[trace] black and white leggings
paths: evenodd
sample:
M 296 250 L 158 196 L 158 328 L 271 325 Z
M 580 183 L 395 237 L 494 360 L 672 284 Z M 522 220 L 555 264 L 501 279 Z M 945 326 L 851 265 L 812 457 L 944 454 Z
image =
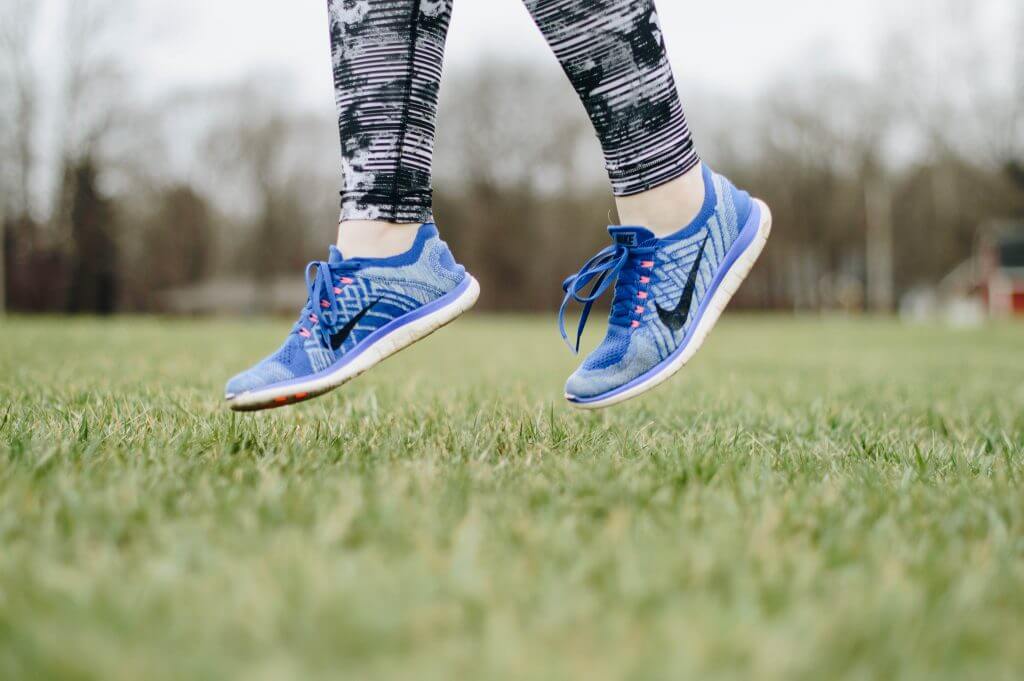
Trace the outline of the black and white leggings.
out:
M 342 220 L 368 219 L 410 223 L 432 221 L 431 170 L 436 113 L 444 50 L 453 0 L 328 0 L 335 86 L 343 160 Z M 603 148 L 607 169 L 616 196 L 637 194 L 681 176 L 699 163 L 671 72 L 653 0 L 524 0 L 587 109 Z

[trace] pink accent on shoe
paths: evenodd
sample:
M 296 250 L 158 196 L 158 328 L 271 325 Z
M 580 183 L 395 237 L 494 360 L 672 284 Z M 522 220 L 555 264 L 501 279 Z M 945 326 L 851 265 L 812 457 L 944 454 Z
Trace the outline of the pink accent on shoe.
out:
M 645 291 L 642 291 L 638 292 L 637 297 L 641 299 L 647 299 L 649 294 Z
M 645 276 L 641 276 L 640 279 L 640 283 L 642 284 L 646 284 L 650 283 L 650 277 Z
M 312 314 L 309 316 L 309 320 L 314 324 L 318 322 L 318 318 L 316 314 Z
M 631 326 L 631 328 L 637 328 L 640 326 L 640 322 L 636 320 L 633 320 Z
M 301 328 L 299 332 L 302 337 L 306 338 L 310 338 L 312 333 L 308 330 L 304 328 Z
M 348 277 L 342 277 L 341 279 L 341 283 L 346 285 L 354 283 L 354 280 Z
M 642 306 L 638 306 L 635 308 L 635 312 L 638 314 L 642 314 L 644 311 L 644 307 Z
M 338 287 L 334 287 L 334 289 L 333 289 L 335 294 L 338 295 L 342 294 L 342 289 Z
M 326 309 L 330 307 L 330 303 L 326 300 L 321 300 L 320 302 L 322 309 Z
M 654 261 L 641 261 L 641 266 L 645 268 L 650 269 L 654 267 Z

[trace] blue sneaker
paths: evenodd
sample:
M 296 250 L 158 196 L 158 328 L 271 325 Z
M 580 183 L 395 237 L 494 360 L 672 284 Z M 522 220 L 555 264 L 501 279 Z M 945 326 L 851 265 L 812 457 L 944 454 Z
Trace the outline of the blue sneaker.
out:
M 277 352 L 227 383 L 225 397 L 232 410 L 247 411 L 278 407 L 316 397 L 339 386 L 448 323 L 472 307 L 479 295 L 479 284 L 455 260 L 433 224 L 423 224 L 410 251 L 391 258 L 346 260 L 333 245 L 327 262 L 311 262 L 306 269 L 308 301 L 287 339 Z
M 584 305 L 576 342 L 576 352 L 592 304 L 614 284 L 614 292 L 608 330 L 604 340 L 567 381 L 566 397 L 575 407 L 600 408 L 622 402 L 654 388 L 680 370 L 698 350 L 765 246 L 772 225 L 769 208 L 704 166 L 706 197 L 700 214 L 689 226 L 661 240 L 643 227 L 610 227 L 613 244 L 600 252 L 563 284 L 566 294 L 558 317 L 562 338 L 569 342 L 565 329 L 565 309 L 573 299 Z

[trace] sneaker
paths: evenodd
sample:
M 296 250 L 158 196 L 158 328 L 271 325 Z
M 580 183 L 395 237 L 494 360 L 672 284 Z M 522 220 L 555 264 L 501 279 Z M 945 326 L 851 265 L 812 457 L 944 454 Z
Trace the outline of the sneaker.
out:
M 661 240 L 643 227 L 610 227 L 613 244 L 600 252 L 562 285 L 566 293 L 559 315 L 560 331 L 566 342 L 565 311 L 572 299 L 584 305 L 576 341 L 576 352 L 592 304 L 614 284 L 614 292 L 607 336 L 567 381 L 566 397 L 575 407 L 600 408 L 623 402 L 655 387 L 680 370 L 697 351 L 766 245 L 771 226 L 771 214 L 766 204 L 735 188 L 727 179 L 704 166 L 706 197 L 700 214 L 689 226 Z
M 307 304 L 279 351 L 227 382 L 225 398 L 232 410 L 247 411 L 278 407 L 310 399 L 342 385 L 393 354 L 419 340 L 458 317 L 473 306 L 479 296 L 479 284 L 455 260 L 433 224 L 423 224 L 409 252 L 389 258 L 344 259 L 340 251 L 331 245 L 329 260 L 309 263 L 306 270 Z

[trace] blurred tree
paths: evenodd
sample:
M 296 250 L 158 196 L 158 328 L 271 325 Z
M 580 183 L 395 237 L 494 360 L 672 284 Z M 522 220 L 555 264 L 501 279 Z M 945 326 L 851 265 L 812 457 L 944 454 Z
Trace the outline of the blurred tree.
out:
M 107 314 L 114 311 L 117 292 L 117 267 L 116 212 L 112 201 L 101 192 L 101 175 L 109 163 L 104 153 L 104 144 L 123 112 L 127 77 L 115 38 L 130 15 L 130 7 L 114 0 L 67 0 L 62 4 L 63 20 L 59 99 L 64 112 L 60 118 L 58 155 L 61 171 L 55 195 L 52 229 L 57 248 L 66 260 L 70 276 L 65 305 L 68 311 Z
M 37 112 L 38 84 L 30 53 L 30 45 L 39 4 L 31 0 L 4 0 L 0 5 L 0 63 L 3 91 L 9 94 L 3 98 L 3 132 L 0 142 L 2 150 L 2 195 L 0 199 L 0 315 L 6 310 L 8 285 L 14 269 L 14 238 L 30 224 L 31 204 L 30 184 L 35 168 L 35 157 L 32 146 Z
M 603 166 L 599 145 L 575 93 L 553 61 L 548 71 L 539 71 L 537 66 L 489 62 L 468 73 L 451 74 L 442 91 L 435 173 L 437 213 L 447 238 L 458 244 L 458 255 L 480 280 L 484 291 L 483 306 L 501 309 L 548 309 L 562 298 L 560 285 L 565 276 L 608 240 L 604 229 L 614 208 Z M 543 112 L 543 125 L 537 125 L 538 112 Z
M 146 245 L 144 253 L 145 272 L 148 276 L 144 288 L 158 291 L 177 286 L 199 282 L 209 273 L 208 266 L 213 256 L 213 229 L 210 208 L 206 200 L 188 185 L 177 185 L 168 188 L 157 197 L 155 213 L 144 227 Z
M 205 134 L 204 155 L 217 170 L 215 181 L 220 188 L 234 197 L 233 212 L 246 218 L 248 229 L 243 237 L 231 238 L 230 251 L 236 257 L 232 266 L 259 282 L 268 283 L 277 274 L 292 275 L 310 259 L 325 257 L 324 245 L 333 241 L 337 214 L 338 169 L 334 126 L 328 121 L 289 111 L 286 89 L 272 78 L 266 75 L 240 83 L 217 96 L 221 113 Z M 330 159 L 324 167 L 316 161 L 325 157 Z
M 1019 191 L 1024 192 L 1024 41 L 1018 39 L 1015 43 L 1015 57 L 1013 67 L 1013 89 L 1011 95 L 1011 104 L 1012 108 L 1008 123 L 1009 139 L 1004 167 L 1012 183 L 1017 187 Z M 1017 36 L 1024 35 L 1024 6 L 1019 6 L 1017 12 Z
M 118 255 L 115 206 L 111 200 L 101 194 L 97 186 L 98 171 L 92 159 L 87 157 L 66 170 L 75 175 L 64 184 L 74 188 L 68 212 L 75 257 L 71 261 L 66 300 L 66 310 L 71 313 L 112 314 L 115 310 L 117 295 Z

